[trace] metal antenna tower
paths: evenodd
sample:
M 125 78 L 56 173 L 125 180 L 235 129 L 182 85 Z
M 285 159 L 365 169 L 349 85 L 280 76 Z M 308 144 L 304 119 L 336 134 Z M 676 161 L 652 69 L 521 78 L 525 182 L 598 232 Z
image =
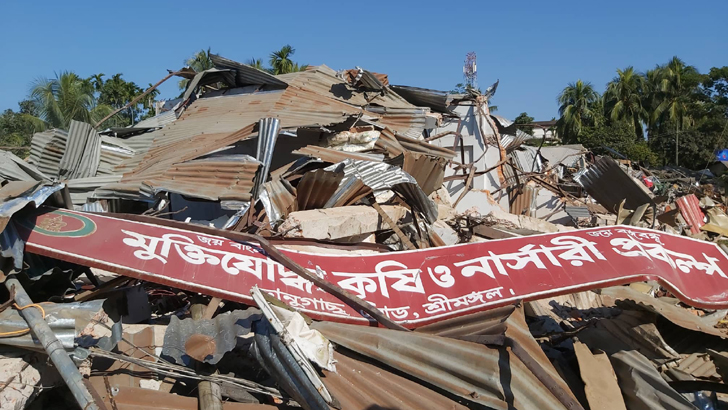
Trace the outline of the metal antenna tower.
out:
M 465 83 L 467 88 L 477 89 L 477 76 L 476 53 L 474 52 L 467 52 L 466 57 L 463 68 L 463 72 Z

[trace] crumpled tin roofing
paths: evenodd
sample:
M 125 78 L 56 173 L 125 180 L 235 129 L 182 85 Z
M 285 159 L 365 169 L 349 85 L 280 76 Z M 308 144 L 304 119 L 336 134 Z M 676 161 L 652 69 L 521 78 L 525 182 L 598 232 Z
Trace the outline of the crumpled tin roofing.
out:
M 424 214 L 428 221 L 433 224 L 437 217 L 437 207 L 433 201 L 429 199 L 419 186 L 416 180 L 399 167 L 379 162 L 365 161 L 349 159 L 345 159 L 342 163 L 344 164 L 344 178 L 341 184 L 345 184 L 348 178 L 354 178 L 359 179 L 367 186 L 375 192 L 390 189 L 400 193 L 406 198 L 408 203 Z M 338 163 L 325 169 L 329 171 L 333 171 L 337 169 Z
M 68 179 L 90 177 L 95 176 L 99 165 L 101 150 L 101 138 L 94 128 L 89 124 L 73 120 L 70 125 L 64 154 L 59 164 L 59 176 Z
M 452 103 L 469 98 L 467 94 L 456 94 L 448 92 L 400 85 L 392 85 L 391 88 L 404 98 L 415 106 L 424 107 L 428 107 L 438 112 L 447 113 L 452 112 Z
M 239 336 L 250 332 L 253 321 L 259 320 L 263 317 L 257 309 L 250 308 L 245 310 L 237 310 L 217 315 L 214 319 L 204 319 L 196 320 L 189 318 L 182 320 L 173 315 L 165 333 L 162 354 L 173 359 L 175 363 L 186 366 L 191 364 L 193 358 L 206 363 L 215 364 L 221 359 L 225 353 L 236 347 Z
M 644 204 L 648 203 L 655 207 L 654 203 L 650 197 L 640 188 L 630 176 L 626 174 L 616 162 L 610 157 L 605 156 L 601 158 L 582 173 L 575 176 L 576 181 L 600 204 L 613 213 L 617 213 L 621 201 L 626 200 L 624 208 L 634 210 Z
M 459 400 L 496 409 L 561 409 L 565 408 L 535 376 L 508 349 L 490 347 L 477 343 L 452 338 L 473 335 L 494 335 L 503 333 L 516 340 L 564 390 L 569 391 L 566 383 L 562 380 L 530 333 L 521 312 L 511 306 L 443 321 L 411 332 L 326 322 L 315 322 L 311 327 L 320 331 L 334 343 L 376 361 L 375 366 L 382 364 L 408 375 L 409 379 L 441 389 Z M 367 392 L 367 384 L 378 386 L 391 377 L 380 376 L 381 372 L 370 372 L 367 382 L 351 391 L 343 400 L 351 398 L 355 401 L 358 388 Z M 363 394 L 359 400 L 371 400 L 378 404 L 379 400 Z
M 52 177 L 57 176 L 59 172 L 59 164 L 64 154 L 66 147 L 66 143 L 68 136 L 67 132 L 59 129 L 52 129 L 46 131 L 34 134 L 31 143 L 31 150 L 28 162 L 36 167 L 47 176 Z
M 35 166 L 21 159 L 12 153 L 12 152 L 0 150 L 0 179 L 12 181 L 37 180 L 49 180 L 50 178 L 44 174 Z

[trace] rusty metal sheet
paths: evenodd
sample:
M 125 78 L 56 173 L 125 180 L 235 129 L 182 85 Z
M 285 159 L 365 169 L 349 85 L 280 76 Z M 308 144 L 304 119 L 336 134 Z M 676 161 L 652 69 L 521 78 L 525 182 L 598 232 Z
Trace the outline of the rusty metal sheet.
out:
M 333 163 L 338 163 L 343 161 L 348 158 L 364 161 L 381 161 L 381 156 L 363 153 L 349 152 L 341 151 L 323 147 L 309 145 L 300 149 L 293 151 L 294 154 L 304 155 L 321 159 L 321 160 Z
M 708 317 L 699 317 L 684 308 L 660 298 L 656 298 L 629 287 L 620 287 L 603 288 L 600 292 L 603 298 L 607 298 L 611 301 L 622 300 L 632 301 L 641 308 L 659 315 L 665 318 L 676 325 L 689 330 L 705 333 L 725 339 L 728 338 L 727 329 L 721 329 L 715 328 L 717 321 L 723 318 L 728 311 L 722 310 L 718 311 L 716 315 L 711 315 Z
M 676 202 L 682 216 L 688 224 L 692 234 L 696 234 L 700 233 L 700 229 L 705 223 L 705 216 L 700 207 L 699 199 L 693 194 L 689 194 L 677 199 Z
M 359 327 L 328 322 L 316 322 L 312 326 L 338 345 L 374 360 L 379 363 L 407 374 L 408 378 L 423 382 L 427 386 L 434 386 L 453 397 L 497 409 L 564 409 L 564 407 L 521 361 L 510 350 L 503 347 L 497 348 L 455 338 L 482 335 L 505 335 L 517 341 L 557 384 L 568 391 L 567 385 L 560 377 L 529 331 L 522 312 L 511 306 L 488 312 L 483 312 L 447 320 L 407 333 L 371 327 Z M 355 388 L 343 397 L 358 396 L 359 389 Z M 443 403 L 443 407 L 433 405 L 420 408 L 453 408 Z M 384 382 L 375 378 L 371 381 L 375 385 L 380 385 Z M 380 399 L 373 399 L 373 403 L 381 403 Z M 410 398 L 408 404 L 416 398 Z M 365 373 L 362 378 L 368 378 Z
M 304 174 L 296 188 L 297 194 L 296 198 L 298 205 L 298 210 L 318 209 L 323 208 L 326 203 L 337 190 L 344 176 L 343 172 L 338 172 L 326 171 L 322 169 L 318 169 Z
M 403 159 L 402 169 L 413 177 L 426 195 L 430 195 L 434 191 L 442 186 L 445 170 L 446 161 L 441 157 L 434 157 L 422 154 L 411 152 L 404 152 Z
M 339 352 L 335 352 L 337 373 L 325 371 L 323 381 L 329 391 L 340 403 L 342 409 L 351 410 L 397 409 L 402 410 L 440 409 L 455 410 L 467 410 L 467 407 L 407 378 L 370 363 L 347 356 Z
M 574 342 L 574 351 L 579 364 L 580 375 L 585 385 L 585 392 L 591 410 L 627 410 L 620 391 L 616 376 L 607 356 L 604 352 L 592 353 L 587 346 L 579 342 Z
M 173 165 L 159 177 L 144 181 L 144 184 L 149 186 L 152 192 L 163 191 L 177 193 L 187 196 L 215 201 L 220 200 L 250 200 L 250 193 L 253 187 L 253 180 L 261 163 L 250 157 L 243 155 L 215 157 L 193 160 Z
M 617 213 L 621 202 L 626 199 L 625 206 L 626 209 L 634 210 L 644 204 L 649 203 L 654 210 L 656 206 L 652 200 L 643 189 L 636 185 L 635 181 L 621 169 L 621 167 L 610 157 L 604 156 L 587 169 L 584 173 L 577 177 L 577 182 L 600 204 L 606 208 L 609 212 Z
M 319 276 L 374 304 L 389 317 L 409 327 L 415 327 L 452 317 L 509 304 L 517 300 L 528 300 L 645 280 L 656 280 L 687 304 L 711 309 L 728 307 L 728 295 L 724 292 L 728 279 L 728 259 L 716 244 L 641 228 L 613 226 L 393 253 L 361 256 L 328 255 L 290 251 L 283 252 L 305 268 L 316 271 Z M 267 257 L 256 244 L 235 242 L 227 239 L 232 234 L 219 230 L 200 235 L 192 225 L 185 230 L 97 215 L 43 207 L 25 219 L 14 220 L 14 224 L 27 239 L 26 251 L 116 272 L 129 276 L 242 302 L 250 302 L 249 291 L 254 284 L 314 317 L 346 322 L 369 324 L 368 320 L 333 297 Z

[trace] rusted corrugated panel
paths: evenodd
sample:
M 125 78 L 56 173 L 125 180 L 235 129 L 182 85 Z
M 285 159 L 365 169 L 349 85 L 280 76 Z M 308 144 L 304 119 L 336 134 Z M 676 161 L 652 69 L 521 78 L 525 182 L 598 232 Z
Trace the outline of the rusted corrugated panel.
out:
M 693 194 L 689 194 L 681 197 L 676 200 L 679 209 L 682 216 L 688 224 L 692 234 L 696 234 L 700 233 L 700 229 L 705 223 L 705 216 L 700 207 L 699 199 Z
M 342 409 L 351 410 L 365 410 L 386 409 L 409 410 L 437 409 L 458 410 L 467 410 L 468 408 L 422 385 L 374 364 L 352 358 L 336 351 L 334 355 L 336 362 L 337 373 L 325 371 L 323 381 L 329 391 L 340 403 Z
M 627 409 L 655 409 L 678 410 L 696 410 L 695 406 L 683 396 L 672 388 L 666 382 L 648 359 L 637 351 L 620 351 L 610 357 Z
M 386 154 L 390 158 L 394 158 L 400 155 L 402 155 L 405 150 L 404 148 L 397 139 L 394 130 L 389 128 L 385 128 L 380 131 L 380 136 L 375 143 L 376 149 L 381 152 Z
M 403 162 L 402 169 L 409 174 L 415 179 L 426 195 L 430 194 L 441 187 L 443 181 L 446 161 L 440 157 L 433 157 L 422 154 L 406 151 L 403 155 Z
M 601 290 L 602 297 L 606 297 L 614 300 L 627 300 L 632 301 L 637 304 L 641 308 L 662 316 L 674 324 L 685 329 L 696 331 L 719 337 L 724 339 L 728 338 L 728 334 L 725 329 L 714 328 L 717 321 L 716 316 L 720 316 L 721 320 L 726 312 L 722 310 L 723 315 L 711 315 L 711 317 L 700 317 L 693 314 L 688 310 L 679 306 L 674 302 L 671 303 L 660 298 L 656 298 L 638 291 L 630 287 L 621 286 L 606 288 Z
M 412 151 L 422 153 L 433 156 L 441 157 L 451 161 L 455 156 L 455 152 L 449 149 L 436 146 L 423 141 L 397 134 L 396 137 L 399 143 L 405 148 Z
M 464 336 L 503 334 L 504 328 L 508 337 L 516 340 L 541 367 L 565 390 L 570 391 L 530 333 L 522 315 L 511 306 L 492 311 L 465 316 L 422 328 L 415 332 L 404 332 L 387 329 L 338 324 L 331 322 L 317 322 L 312 327 L 320 331 L 334 343 L 375 360 L 385 365 L 406 373 L 412 378 L 441 389 L 464 400 L 497 409 L 517 408 L 530 409 L 561 409 L 565 408 L 509 349 L 489 347 L 481 344 L 451 338 Z M 512 404 L 508 402 L 505 388 L 512 392 Z M 504 380 L 508 380 L 507 385 L 503 386 Z
M 349 85 L 346 81 L 336 76 L 336 72 L 325 65 L 311 67 L 307 70 L 302 72 L 276 76 L 289 84 L 289 88 L 293 87 L 311 91 L 320 95 L 329 97 L 345 103 L 360 107 L 364 107 L 370 105 L 376 105 L 384 107 L 399 108 L 413 108 L 413 105 L 408 102 L 391 89 L 389 89 L 384 93 L 375 94 Z
M 307 172 L 300 181 L 297 187 L 297 196 L 298 210 L 318 209 L 323 208 L 326 203 L 337 190 L 344 176 L 343 172 L 334 172 L 318 169 L 318 170 Z
M 130 183 L 153 179 L 162 176 L 172 165 L 194 159 L 216 150 L 230 145 L 239 141 L 251 138 L 255 135 L 253 131 L 255 124 L 249 124 L 248 126 L 231 133 L 206 133 L 194 136 L 183 143 L 172 143 L 150 149 L 145 158 L 135 170 L 125 175 L 122 179 L 121 183 Z
M 654 209 L 655 204 L 643 189 L 636 185 L 635 181 L 621 169 L 619 165 L 610 157 L 605 156 L 601 158 L 590 167 L 581 175 L 577 178 L 577 182 L 600 204 L 613 213 L 617 212 L 622 201 L 625 200 L 625 209 L 635 210 L 640 206 L 647 203 L 651 204 Z
M 309 145 L 300 149 L 293 151 L 294 154 L 304 155 L 312 157 L 319 158 L 324 161 L 335 163 L 341 162 L 346 159 L 352 159 L 366 161 L 380 161 L 383 159 L 379 156 L 370 154 L 340 151 L 328 148 Z
M 533 216 L 531 213 L 532 207 L 535 200 L 536 192 L 535 188 L 530 185 L 525 185 L 518 189 L 517 188 L 510 190 L 509 194 L 510 210 L 511 213 L 517 215 L 522 215 Z
M 418 108 L 419 107 L 410 108 L 401 108 L 373 107 L 369 106 L 366 110 L 380 116 L 379 124 L 386 126 L 401 134 L 414 139 L 422 137 L 423 130 L 425 130 L 426 116 L 430 109 Z
M 251 157 L 242 155 L 233 155 L 200 159 L 172 165 L 159 177 L 144 181 L 154 192 L 161 191 L 173 192 L 187 196 L 212 200 L 250 200 L 250 195 L 253 185 L 253 180 L 260 164 Z

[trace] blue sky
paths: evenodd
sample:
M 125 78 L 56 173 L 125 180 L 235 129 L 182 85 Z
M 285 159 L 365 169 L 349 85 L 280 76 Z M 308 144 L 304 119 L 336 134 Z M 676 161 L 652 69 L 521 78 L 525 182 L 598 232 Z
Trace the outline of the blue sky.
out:
M 703 72 L 714 66 L 728 65 L 727 0 L 681 1 L 584 1 L 376 1 L 354 2 L 329 1 L 205 2 L 183 0 L 106 2 L 100 1 L 51 2 L 3 0 L 0 5 L 0 110 L 17 108 L 17 102 L 25 98 L 31 82 L 38 77 L 51 77 L 60 70 L 72 70 L 82 75 L 123 73 L 124 78 L 143 86 L 165 77 L 167 69 L 180 69 L 185 59 L 201 48 L 211 47 L 213 52 L 241 62 L 253 57 L 266 58 L 271 51 L 289 43 L 297 50 L 293 60 L 306 64 L 325 64 L 335 69 L 359 67 L 388 74 L 392 83 L 447 90 L 462 81 L 462 64 L 467 51 L 477 52 L 479 84 L 483 88 L 500 78 L 500 86 L 493 101 L 499 108 L 498 113 L 512 119 L 524 110 L 541 121 L 557 116 L 556 96 L 567 83 L 580 78 L 594 83 L 599 91 L 615 74 L 615 69 L 631 65 L 644 71 L 677 55 Z M 175 97 L 179 92 L 173 79 L 161 87 L 162 97 Z

